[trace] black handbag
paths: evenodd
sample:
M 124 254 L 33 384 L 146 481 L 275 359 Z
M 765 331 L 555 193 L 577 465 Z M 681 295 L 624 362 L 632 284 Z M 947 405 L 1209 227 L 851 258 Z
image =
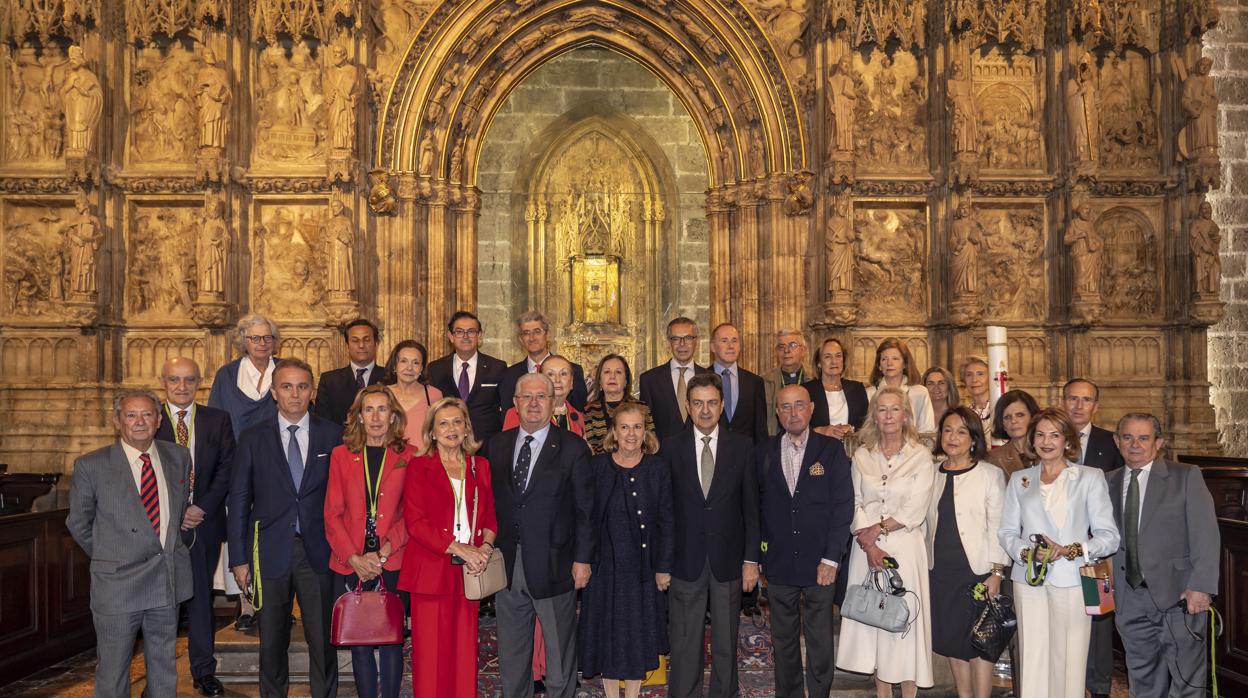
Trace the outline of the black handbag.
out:
M 983 602 L 983 608 L 971 629 L 971 646 L 981 658 L 991 662 L 996 662 L 1009 645 L 1017 629 L 1017 621 L 1011 597 L 998 596 L 994 598 L 990 597 Z

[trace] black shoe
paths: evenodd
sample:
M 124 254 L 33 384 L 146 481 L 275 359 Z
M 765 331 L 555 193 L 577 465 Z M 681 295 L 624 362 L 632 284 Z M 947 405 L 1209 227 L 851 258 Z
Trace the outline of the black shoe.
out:
M 200 678 L 193 680 L 193 687 L 199 691 L 201 695 L 208 697 L 219 696 L 224 695 L 224 688 L 221 682 L 211 673 Z
M 234 624 L 235 630 L 239 632 L 247 632 L 253 629 L 254 625 L 254 616 L 251 614 L 241 614 L 236 620 Z
M 546 693 L 546 687 L 543 680 L 537 678 L 534 682 L 534 693 L 537 694 L 539 693 L 544 694 Z
M 482 601 L 479 606 L 479 617 L 495 617 L 496 613 L 495 610 L 495 606 L 493 598 L 491 598 L 484 601 Z

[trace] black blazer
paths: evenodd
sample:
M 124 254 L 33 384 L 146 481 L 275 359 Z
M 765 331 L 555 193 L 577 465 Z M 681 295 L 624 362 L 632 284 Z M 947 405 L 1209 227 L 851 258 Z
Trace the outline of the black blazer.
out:
M 343 427 L 351 406 L 358 392 L 354 370 L 349 363 L 347 366 L 323 372 L 317 384 L 316 399 L 312 407 L 313 414 Z M 385 367 L 375 363 L 367 379 L 367 386 L 382 382 L 385 372 Z
M 479 443 L 486 443 L 502 429 L 502 415 L 499 389 L 506 366 L 501 360 L 479 352 L 475 378 L 466 402 L 475 437 Z M 441 391 L 444 397 L 459 397 L 457 357 L 451 353 L 430 363 L 427 370 L 428 383 Z
M 688 419 L 682 419 L 674 386 L 671 377 L 671 365 L 670 360 L 645 372 L 639 377 L 640 399 L 649 406 L 654 424 L 656 436 L 660 443 L 675 436 L 690 423 Z M 694 364 L 694 374 L 711 373 L 710 369 Z M 686 376 L 687 381 L 694 376 Z
M 225 502 L 230 486 L 231 469 L 235 448 L 235 441 L 229 413 L 196 403 L 190 427 L 194 442 L 193 465 L 195 476 L 194 504 L 205 511 L 205 519 L 194 531 L 196 539 L 212 545 L 225 539 Z M 168 404 L 155 438 L 175 444 L 176 410 Z
M 547 598 L 573 591 L 572 563 L 593 563 L 597 540 L 592 521 L 594 497 L 593 473 L 589 465 L 590 450 L 583 439 L 552 424 L 540 453 L 535 455 L 527 489 L 523 493 L 516 488 L 513 475 L 513 455 L 520 428 L 510 429 L 495 436 L 488 444 L 486 457 L 489 461 L 499 530 L 495 546 L 504 553 L 510 586 L 515 565 L 517 543 L 522 546 L 526 584 L 533 598 Z
M 732 431 L 747 437 L 756 443 L 761 442 L 768 438 L 768 428 L 766 396 L 766 389 L 762 378 L 756 374 L 738 366 L 734 387 L 738 392 L 736 409 L 730 422 L 727 417 L 727 406 L 725 405 L 720 424 Z M 716 369 L 711 367 L 711 372 Z
M 758 484 L 755 468 L 754 445 L 750 439 L 720 428 L 715 456 L 715 471 L 708 497 L 704 497 L 699 477 L 699 458 L 702 443 L 695 441 L 695 428 L 689 427 L 662 444 L 660 452 L 671 468 L 674 523 L 673 575 L 685 581 L 697 581 L 709 559 L 711 571 L 718 582 L 740 580 L 742 563 L 748 560 L 757 562 L 760 542 Z
M 499 393 L 502 412 L 506 414 L 507 410 L 514 406 L 513 401 L 516 383 L 528 371 L 527 358 L 509 366 L 505 370 L 499 385 Z M 572 390 L 567 397 L 567 401 L 580 412 L 584 412 L 588 397 L 586 381 L 582 366 L 572 362 L 573 378 Z
M 296 544 L 296 520 L 300 529 L 303 547 L 312 569 L 319 574 L 328 574 L 330 551 L 324 524 L 324 506 L 331 451 L 342 442 L 343 427 L 313 415 L 310 419 L 307 452 L 303 454 L 305 465 L 300 488 L 297 493 L 289 470 L 276 416 L 272 416 L 243 431 L 239 438 L 234 461 L 228 504 L 231 513 L 228 519 L 229 556 L 232 564 L 251 563 L 253 545 L 259 545 L 261 577 L 280 577 L 290 571 L 291 548 Z M 259 523 L 259 541 L 253 541 L 255 521 Z
M 810 431 L 794 493 L 790 495 L 783 471 L 780 451 L 787 437 L 783 434 L 774 437 L 759 447 L 757 476 L 760 494 L 762 553 L 763 570 L 769 581 L 784 585 L 804 587 L 816 585 L 816 569 L 822 558 L 841 564 L 850 542 L 850 526 L 854 513 L 854 491 L 850 473 L 852 468 L 840 440 Z
M 847 405 L 847 423 L 857 431 L 861 429 L 866 420 L 869 401 L 864 384 L 854 380 L 842 378 L 841 382 Z M 830 410 L 821 379 L 815 379 L 802 384 L 810 394 L 814 408 L 810 424 L 811 428 L 830 426 Z
M 1101 470 L 1108 473 L 1124 465 L 1124 461 L 1113 439 L 1113 433 L 1109 431 L 1093 425 L 1090 432 L 1086 451 L 1084 457 L 1084 464 Z

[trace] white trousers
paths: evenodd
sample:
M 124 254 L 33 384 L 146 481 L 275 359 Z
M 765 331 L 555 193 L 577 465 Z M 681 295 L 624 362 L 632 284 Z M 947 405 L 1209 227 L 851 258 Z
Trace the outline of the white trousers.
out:
M 1018 634 L 1022 659 L 1021 690 L 1016 693 L 1020 698 L 1085 698 L 1085 676 L 1091 630 L 1091 617 L 1086 614 L 1080 586 L 1062 588 L 1048 585 L 1033 587 L 1021 582 L 1014 582 L 1015 606 L 1019 624 Z

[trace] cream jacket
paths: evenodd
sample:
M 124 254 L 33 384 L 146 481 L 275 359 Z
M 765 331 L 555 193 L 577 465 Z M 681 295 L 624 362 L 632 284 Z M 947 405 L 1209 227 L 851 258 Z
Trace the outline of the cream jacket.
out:
M 987 574 L 994 564 L 1006 565 L 1010 559 L 996 537 L 1000 527 L 1006 484 L 1004 472 L 995 465 L 982 460 L 969 471 L 954 476 L 954 509 L 960 538 L 971 569 L 977 574 Z M 927 533 L 926 537 L 929 565 L 934 565 L 934 543 L 939 515 L 938 508 L 949 474 L 936 470 L 927 516 Z

